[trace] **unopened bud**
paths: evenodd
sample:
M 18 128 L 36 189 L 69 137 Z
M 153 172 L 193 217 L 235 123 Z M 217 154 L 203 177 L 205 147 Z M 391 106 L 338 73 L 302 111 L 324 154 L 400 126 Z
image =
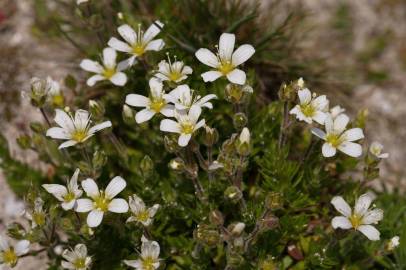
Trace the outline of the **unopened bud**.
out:
M 241 113 L 236 113 L 233 117 L 233 124 L 236 129 L 240 129 L 247 125 L 248 121 L 247 116 L 243 113 L 239 112 Z
M 229 85 L 228 83 L 225 89 L 225 96 L 226 100 L 232 103 L 240 103 L 242 99 L 244 93 L 242 89 L 242 86 L 235 84 L 230 83 Z
M 243 232 L 246 226 L 245 223 L 241 222 L 236 222 L 238 223 L 233 223 L 228 226 L 228 230 L 232 233 L 233 236 L 240 236 Z
M 170 153 L 174 153 L 178 152 L 179 148 L 180 148 L 176 139 L 174 136 L 165 136 L 164 139 L 164 145 L 166 150 Z
M 269 192 L 266 197 L 265 202 L 265 207 L 270 210 L 276 210 L 282 207 L 282 198 L 280 193 L 276 192 Z
M 269 215 L 268 215 L 259 221 L 259 223 L 261 230 L 266 231 L 271 230 L 279 226 L 279 218 L 271 214 Z
M 105 109 L 101 102 L 100 102 L 93 100 L 89 100 L 89 109 L 91 114 L 94 119 L 99 119 L 103 118 L 103 117 L 105 113 Z
M 48 89 L 46 80 L 35 77 L 31 79 L 31 92 L 30 94 L 31 102 L 34 106 L 41 107 L 43 106 L 46 101 L 47 97 Z
M 400 237 L 398 236 L 394 236 L 394 237 L 390 239 L 387 243 L 385 247 L 387 251 L 391 252 L 392 251 L 397 248 L 400 244 L 399 239 L 400 241 Z
M 241 269 L 240 268 L 244 262 L 244 257 L 240 254 L 236 252 L 231 252 L 227 254 L 227 261 L 229 266 L 234 268 L 231 269 L 237 268 Z
M 297 95 L 297 91 L 300 89 L 298 85 L 302 85 L 302 83 L 296 84 L 298 83 L 293 82 L 288 85 L 289 84 L 283 83 L 280 87 L 278 93 L 279 99 L 282 101 L 295 101 Z
M 125 103 L 123 106 L 122 115 L 124 122 L 129 125 L 134 123 L 135 118 L 133 110 L 127 105 Z
M 215 229 L 205 224 L 199 224 L 196 229 L 194 233 L 195 238 L 199 241 L 209 246 L 214 246 L 218 244 L 221 240 L 221 237 L 219 232 Z
M 242 131 L 240 135 L 236 145 L 237 149 L 237 151 L 240 155 L 245 156 L 249 155 L 251 149 L 250 142 L 250 133 L 249 129 L 245 127 Z
M 216 143 L 217 143 L 219 136 L 217 129 L 209 127 L 210 126 L 205 126 L 205 130 L 203 142 L 206 146 L 212 146 Z
M 154 163 L 151 158 L 147 155 L 141 160 L 140 164 L 140 168 L 141 172 L 145 178 L 151 175 L 154 169 Z
M 104 151 L 101 151 L 97 150 L 93 155 L 92 163 L 95 168 L 101 168 L 105 165 L 107 161 L 107 157 Z
M 23 239 L 25 236 L 26 232 L 23 226 L 20 224 L 16 222 L 15 222 L 11 224 L 7 227 L 7 234 L 12 238 L 19 240 Z
M 41 133 L 45 132 L 45 126 L 38 122 L 32 122 L 30 125 L 31 130 L 36 133 Z
M 185 166 L 185 162 L 180 158 L 174 158 L 176 159 L 172 159 L 169 163 L 169 167 L 173 170 L 177 171 L 181 171 L 184 170 Z
M 214 210 L 210 212 L 210 217 L 209 215 L 210 222 L 216 225 L 223 225 L 224 223 L 224 219 L 223 215 L 220 211 L 216 210 Z
M 233 202 L 238 202 L 243 196 L 243 195 L 239 188 L 235 186 L 230 186 L 225 190 L 224 194 L 226 198 Z

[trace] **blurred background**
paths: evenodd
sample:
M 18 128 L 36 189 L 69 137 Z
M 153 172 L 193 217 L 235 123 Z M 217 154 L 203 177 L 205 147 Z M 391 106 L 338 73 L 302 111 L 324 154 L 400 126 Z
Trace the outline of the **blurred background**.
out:
M 391 155 L 382 165 L 382 177 L 378 180 L 389 189 L 396 187 L 404 189 L 406 184 L 406 153 L 405 149 L 406 135 L 406 2 L 402 0 L 325 0 L 321 1 L 307 0 L 288 0 L 284 1 L 262 0 L 259 4 L 257 21 L 267 21 L 271 15 L 273 21 L 282 21 L 292 16 L 294 22 L 286 26 L 294 28 L 294 35 L 290 36 L 289 45 L 294 41 L 294 45 L 285 57 L 276 58 L 271 64 L 281 70 L 285 68 L 286 59 L 294 58 L 305 71 L 303 75 L 305 80 L 312 82 L 314 91 L 327 94 L 334 103 L 346 108 L 350 115 L 355 116 L 360 109 L 368 110 L 367 139 L 371 142 L 377 139 Z M 19 135 L 29 132 L 28 122 L 35 120 L 42 121 L 40 113 L 30 106 L 28 99 L 22 94 L 29 89 L 30 78 L 51 76 L 55 80 L 64 81 L 67 74 L 81 74 L 78 66 L 79 60 L 83 56 L 72 43 L 60 37 L 64 33 L 62 28 L 59 35 L 47 33 L 47 28 L 54 29 L 54 25 L 47 20 L 49 9 L 60 12 L 57 5 L 53 6 L 52 1 L 30 0 L 0 0 L 0 132 L 6 139 L 3 143 L 7 144 L 13 156 L 20 161 L 40 169 L 46 173 L 48 169 L 46 165 L 38 163 L 36 156 L 28 151 L 20 151 L 15 140 Z M 4 177 L 0 174 L 0 233 L 9 222 L 18 218 L 23 206 L 6 184 Z M 44 262 L 38 259 L 34 262 L 27 258 L 17 269 L 44 269 Z M 280 31 L 293 31 L 287 28 Z

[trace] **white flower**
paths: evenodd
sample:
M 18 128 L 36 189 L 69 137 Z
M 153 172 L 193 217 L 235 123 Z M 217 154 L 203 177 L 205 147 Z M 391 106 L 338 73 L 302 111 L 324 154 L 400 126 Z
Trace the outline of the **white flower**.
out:
M 63 110 L 56 109 L 56 114 L 54 120 L 61 127 L 53 127 L 47 130 L 46 135 L 52 138 L 57 139 L 68 140 L 59 146 L 59 149 L 72 146 L 77 144 L 82 143 L 94 135 L 96 132 L 109 127 L 112 125 L 110 121 L 106 121 L 96 125 L 90 127 L 91 123 L 90 116 L 88 112 L 84 110 L 77 110 L 74 118 Z
M 77 0 L 77 5 L 88 2 L 90 0 Z
M 341 196 L 337 196 L 332 199 L 331 202 L 338 212 L 339 212 L 344 216 L 337 216 L 332 219 L 332 226 L 335 230 L 337 228 L 346 229 L 350 229 L 352 228 L 362 233 L 369 239 L 373 241 L 380 239 L 380 232 L 373 226 L 370 224 L 377 224 L 383 217 L 383 211 L 380 209 L 376 209 L 368 210 L 374 198 L 368 193 L 360 196 L 355 204 L 354 211 L 352 211 L 350 207 Z
M 103 218 L 104 214 L 109 211 L 116 213 L 126 213 L 128 210 L 128 203 L 124 199 L 118 198 L 114 199 L 114 197 L 120 193 L 126 186 L 126 181 L 122 178 L 116 175 L 110 182 L 105 190 L 105 191 L 99 189 L 96 183 L 93 179 L 87 179 L 82 182 L 82 186 L 88 197 L 92 199 L 77 199 L 77 205 L 74 211 L 83 213 L 91 211 L 90 212 L 87 217 L 87 223 L 89 227 L 95 227 L 99 226 Z
M 0 267 L 2 270 L 2 266 L 14 267 L 17 264 L 19 257 L 28 253 L 29 249 L 30 242 L 26 240 L 23 240 L 19 241 L 14 245 L 10 245 L 8 241 L 0 235 Z
M 370 146 L 369 150 L 371 154 L 372 154 L 378 158 L 383 159 L 385 159 L 389 157 L 389 153 L 382 153 L 383 147 L 383 145 L 378 142 L 373 142 Z
M 169 102 L 165 96 L 165 93 L 163 89 L 163 85 L 161 81 L 155 78 L 151 78 L 149 82 L 150 92 L 150 96 L 148 97 L 143 96 L 136 94 L 131 94 L 127 95 L 126 99 L 126 103 L 131 106 L 138 107 L 142 107 L 146 108 L 137 113 L 135 117 L 137 123 L 142 123 L 151 119 L 155 114 L 160 113 L 167 117 L 173 117 L 173 105 L 168 104 Z
M 138 270 L 153 270 L 158 268 L 160 264 L 159 259 L 160 248 L 159 244 L 155 241 L 150 241 L 144 238 L 143 236 L 142 241 L 140 258 L 136 260 L 124 260 L 124 263 L 128 266 L 129 266 Z
M 178 83 L 186 79 L 188 75 L 192 74 L 193 70 L 190 66 L 186 66 L 183 61 L 176 61 L 176 56 L 175 58 L 175 62 L 172 63 L 168 55 L 168 61 L 164 60 L 161 61 L 158 65 L 158 70 L 156 74 L 154 76 L 162 80 L 163 81 L 168 81 L 176 83 Z
M 210 109 L 214 108 L 210 100 L 218 97 L 214 94 L 210 94 L 203 97 L 199 95 L 195 95 L 195 91 L 191 90 L 189 86 L 184 84 L 185 85 L 180 85 L 164 96 L 167 100 L 174 104 L 177 110 L 185 110 L 189 109 L 194 105 L 201 107 L 205 107 Z
M 86 256 L 89 254 L 88 253 L 86 246 L 83 244 L 77 244 L 74 249 L 74 250 L 67 249 L 63 251 L 62 256 L 65 260 L 61 261 L 61 265 L 64 269 L 81 270 L 85 270 L 90 269 L 90 267 L 92 260 L 90 256 Z
M 145 204 L 141 198 L 134 194 L 132 197 L 129 197 L 129 204 L 130 210 L 132 214 L 130 215 L 132 216 L 127 219 L 127 222 L 134 222 L 134 221 L 142 223 L 145 226 L 149 226 L 152 222 L 155 215 L 160 206 L 159 204 L 156 204 L 149 208 L 148 207 L 147 209 Z
M 138 32 L 135 32 L 133 28 L 126 24 L 122 25 L 117 28 L 118 32 L 121 36 L 126 42 L 121 41 L 118 39 L 113 37 L 108 41 L 108 45 L 118 51 L 127 53 L 132 56 L 126 60 L 129 65 L 133 65 L 136 58 L 142 56 L 145 52 L 150 51 L 158 51 L 162 49 L 165 44 L 163 40 L 159 39 L 153 40 L 160 32 L 164 24 L 159 21 L 155 21 L 146 31 L 145 34 L 141 29 L 141 25 L 138 25 Z
M 127 77 L 125 73 L 121 72 L 128 67 L 128 63 L 125 61 L 120 62 L 117 66 L 116 59 L 117 55 L 115 50 L 111 48 L 105 48 L 103 51 L 103 55 L 102 59 L 103 65 L 102 65 L 95 61 L 89 59 L 85 59 L 80 63 L 80 67 L 88 72 L 97 73 L 87 80 L 87 86 L 94 86 L 96 82 L 104 80 L 109 80 L 113 85 L 121 86 L 125 85 L 127 81 Z
M 250 142 L 250 132 L 248 128 L 246 127 L 244 127 L 239 137 L 239 142 L 242 144 L 246 143 L 247 144 L 251 143 Z
M 308 124 L 312 124 L 313 120 L 320 124 L 324 124 L 326 116 L 326 112 L 328 109 L 329 102 L 325 95 L 319 96 L 317 98 L 315 93 L 312 94 L 309 89 L 305 88 L 298 91 L 299 103 L 289 113 L 295 115 L 298 120 L 307 122 Z
M 340 107 L 339 105 L 336 106 L 330 109 L 330 113 L 333 119 L 334 119 L 339 115 L 345 112 L 345 109 Z
M 204 64 L 216 69 L 200 74 L 205 82 L 209 82 L 217 80 L 219 77 L 226 76 L 230 82 L 241 85 L 245 84 L 246 78 L 245 72 L 237 68 L 236 67 L 247 61 L 255 52 L 254 46 L 247 44 L 241 45 L 238 49 L 234 51 L 235 39 L 235 34 L 223 33 L 220 37 L 217 55 L 213 53 L 209 50 L 204 48 L 199 49 L 195 54 L 198 60 Z
M 390 239 L 390 240 L 387 244 L 387 250 L 392 251 L 400 245 L 400 237 L 398 236 L 394 236 L 394 237 Z
M 25 211 L 24 214 L 27 219 L 31 221 L 31 226 L 32 228 L 41 227 L 45 225 L 46 221 L 46 213 L 43 208 L 44 201 L 39 197 L 35 199 L 34 203 L 34 207 L 35 208 L 30 211 Z
M 326 141 L 323 145 L 322 150 L 323 156 L 327 157 L 331 157 L 335 155 L 337 149 L 348 155 L 352 157 L 359 157 L 362 153 L 362 149 L 361 145 L 353 142 L 354 141 L 364 138 L 362 129 L 358 128 L 354 128 L 347 130 L 345 130 L 349 120 L 348 116 L 344 114 L 340 114 L 334 121 L 329 113 L 325 120 L 325 126 L 326 132 L 323 131 L 317 128 L 313 128 L 312 131 L 313 134 Z
M 79 189 L 77 181 L 78 181 L 78 176 L 80 171 L 81 170 L 77 169 L 76 170 L 72 177 L 68 182 L 66 187 L 62 185 L 56 184 L 45 184 L 41 186 L 44 188 L 62 203 L 61 205 L 64 210 L 69 210 L 75 207 L 76 201 L 82 194 L 82 190 Z
M 201 113 L 201 108 L 195 105 L 190 108 L 189 113 L 182 112 L 175 110 L 175 115 L 176 121 L 169 119 L 165 119 L 161 121 L 160 126 L 160 130 L 166 132 L 179 133 L 180 135 L 178 139 L 178 144 L 182 147 L 186 146 L 189 142 L 191 138 L 193 133 L 200 128 L 205 125 L 205 120 L 203 119 L 198 122 L 199 117 Z

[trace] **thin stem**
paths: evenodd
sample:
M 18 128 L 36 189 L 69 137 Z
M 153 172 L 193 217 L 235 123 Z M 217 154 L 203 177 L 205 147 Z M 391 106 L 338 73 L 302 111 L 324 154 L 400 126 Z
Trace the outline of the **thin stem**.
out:
M 288 123 L 289 116 L 288 113 L 289 108 L 289 104 L 286 100 L 284 103 L 283 114 L 283 118 L 280 127 L 279 137 L 278 144 L 278 148 L 281 149 L 284 143 L 285 139 L 285 134 L 286 130 L 285 129 Z
M 40 111 L 42 115 L 46 121 L 49 127 L 51 127 L 51 123 L 43 108 L 40 108 Z
M 260 232 L 260 221 L 264 219 L 271 211 L 272 210 L 266 209 L 262 214 L 260 218 L 261 219 L 258 219 L 254 228 L 252 232 L 247 236 L 244 248 L 244 251 L 247 252 L 252 243 L 258 236 Z

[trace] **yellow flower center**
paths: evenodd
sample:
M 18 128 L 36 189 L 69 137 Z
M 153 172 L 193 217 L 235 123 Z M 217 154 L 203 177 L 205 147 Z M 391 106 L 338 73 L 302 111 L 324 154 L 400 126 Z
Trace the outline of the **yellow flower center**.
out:
M 87 131 L 85 130 L 74 130 L 72 134 L 71 135 L 71 139 L 77 142 L 83 142 L 87 136 Z
M 59 107 L 63 107 L 64 103 L 64 99 L 63 95 L 56 95 L 52 97 L 52 102 L 54 106 Z
M 182 75 L 181 74 L 181 73 L 176 71 L 172 71 L 169 75 L 169 79 L 174 82 L 175 82 L 180 79 Z
M 136 219 L 141 222 L 145 222 L 149 219 L 150 215 L 149 217 L 149 213 L 146 209 L 146 211 L 142 211 L 140 212 L 136 215 Z
M 138 43 L 136 44 L 132 47 L 132 50 L 135 55 L 140 56 L 144 54 L 145 53 L 145 49 L 144 45 Z
M 362 217 L 355 214 L 352 214 L 349 219 L 354 229 L 357 229 L 361 224 L 362 226 Z
M 227 75 L 229 73 L 233 70 L 234 70 L 234 65 L 229 61 L 225 61 L 227 62 L 222 62 L 218 68 L 218 69 L 223 75 Z
M 74 265 L 76 269 L 84 269 L 86 265 L 85 262 L 85 258 L 79 258 L 72 264 Z
M 10 265 L 12 267 L 16 265 L 17 263 L 18 258 L 13 248 L 11 248 L 9 249 L 4 251 L 2 255 L 3 255 L 3 259 L 4 263 Z
M 157 100 L 152 100 L 149 106 L 151 110 L 152 110 L 157 113 L 159 113 L 161 110 L 166 104 L 164 100 L 162 99 L 155 99 Z
M 46 218 L 44 213 L 42 212 L 34 212 L 32 216 L 32 218 L 33 222 L 34 222 L 39 226 L 43 226 L 45 224 L 45 220 Z
M 300 106 L 301 108 L 302 113 L 307 117 L 311 117 L 314 116 L 314 115 L 316 111 L 314 107 L 310 104 L 305 104 L 307 105 L 302 105 Z
M 63 198 L 65 202 L 70 202 L 75 199 L 75 194 L 71 192 L 68 192 Z
M 152 265 L 156 262 L 155 261 L 152 257 L 145 257 L 147 258 L 143 258 L 142 263 L 143 269 L 146 270 L 155 270 L 155 267 Z
M 187 134 L 192 134 L 194 130 L 194 125 L 189 122 L 185 122 L 181 124 L 181 127 L 182 133 Z
M 102 211 L 102 212 L 106 212 L 108 211 L 108 207 L 110 202 L 110 199 L 105 197 L 105 196 L 104 192 L 100 192 L 100 196 L 94 198 L 94 205 L 96 209 Z
M 105 70 L 104 68 L 103 75 L 104 77 L 108 79 L 109 79 L 115 75 L 116 73 L 116 69 L 114 68 L 106 68 Z
M 339 135 L 333 134 L 328 134 L 326 137 L 326 142 L 330 143 L 333 147 L 337 148 L 342 142 L 342 141 Z

